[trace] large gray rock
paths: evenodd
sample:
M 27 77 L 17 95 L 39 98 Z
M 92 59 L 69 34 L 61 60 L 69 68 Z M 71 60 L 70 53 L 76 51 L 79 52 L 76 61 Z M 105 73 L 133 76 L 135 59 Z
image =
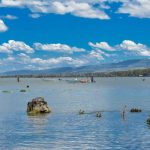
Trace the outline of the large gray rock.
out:
M 34 115 L 42 113 L 50 113 L 51 112 L 50 108 L 49 108 L 47 103 L 44 99 L 43 97 L 38 97 L 31 100 L 33 101 L 29 102 L 28 101 L 27 108 L 27 113 L 30 115 Z

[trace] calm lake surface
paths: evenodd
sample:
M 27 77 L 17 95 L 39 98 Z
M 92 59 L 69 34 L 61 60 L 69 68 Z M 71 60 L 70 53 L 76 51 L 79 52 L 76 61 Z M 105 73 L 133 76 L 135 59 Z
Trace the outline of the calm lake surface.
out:
M 106 149 L 121 150 L 129 149 L 134 150 L 150 150 L 150 127 L 145 123 L 150 113 L 150 78 L 145 78 L 145 81 L 141 80 L 144 78 L 96 78 L 96 83 L 89 83 L 85 84 L 79 83 L 70 83 L 56 79 L 21 79 L 21 83 L 17 83 L 15 79 L 6 78 L 8 79 L 0 79 L 0 150 L 67 150 L 108 150 Z M 51 114 L 39 116 L 27 116 L 26 112 L 27 102 L 38 96 L 41 96 L 45 98 L 53 112 Z M 132 113 L 128 112 L 124 120 L 121 117 L 120 112 L 124 105 L 127 105 L 128 111 L 133 107 L 138 107 L 142 109 L 142 113 Z M 102 118 L 96 118 L 96 111 L 102 111 Z M 77 115 L 80 109 L 84 110 L 88 114 L 81 115 Z M 27 89 L 27 92 L 20 92 L 21 89 Z M 28 84 L 30 88 L 25 88 Z M 5 90 L 10 92 L 2 92 Z

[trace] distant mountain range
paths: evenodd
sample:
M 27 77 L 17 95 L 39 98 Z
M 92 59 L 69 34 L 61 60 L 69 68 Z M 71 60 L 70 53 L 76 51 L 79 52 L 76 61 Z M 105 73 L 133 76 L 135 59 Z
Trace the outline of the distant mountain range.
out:
M 139 69 L 141 69 L 150 68 L 150 59 L 136 59 L 132 60 L 128 60 L 116 63 L 101 64 L 97 65 L 91 65 L 79 67 L 68 67 L 54 68 L 42 70 L 25 70 L 11 71 L 3 73 L 0 74 L 1 75 L 38 75 L 55 74 L 72 73 L 86 73 L 91 72 L 89 73 L 100 72 L 120 71 L 124 70 Z

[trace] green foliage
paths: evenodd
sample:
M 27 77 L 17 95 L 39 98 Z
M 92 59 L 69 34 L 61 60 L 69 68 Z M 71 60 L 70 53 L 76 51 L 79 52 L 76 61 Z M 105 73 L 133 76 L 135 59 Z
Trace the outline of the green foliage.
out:
M 24 89 L 23 89 L 21 90 L 19 91 L 21 92 L 28 92 Z
M 11 93 L 11 91 L 5 90 L 1 91 L 4 93 Z

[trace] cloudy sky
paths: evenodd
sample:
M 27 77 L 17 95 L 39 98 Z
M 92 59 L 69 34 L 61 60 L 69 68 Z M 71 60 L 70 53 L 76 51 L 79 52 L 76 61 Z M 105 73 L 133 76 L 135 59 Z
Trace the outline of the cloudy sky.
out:
M 0 0 L 0 72 L 4 72 L 9 70 L 32 69 L 43 69 L 67 66 L 77 66 L 90 65 L 104 63 L 117 62 L 130 59 L 139 59 L 150 58 L 150 0 Z

